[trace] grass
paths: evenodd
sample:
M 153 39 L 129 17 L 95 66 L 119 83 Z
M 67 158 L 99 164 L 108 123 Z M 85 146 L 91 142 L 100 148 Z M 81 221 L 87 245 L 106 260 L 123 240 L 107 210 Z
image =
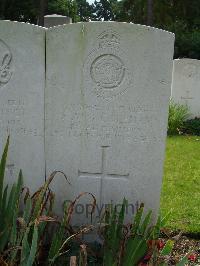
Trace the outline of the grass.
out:
M 161 197 L 161 211 L 162 215 L 166 215 L 171 209 L 171 214 L 166 226 L 174 230 L 180 229 L 186 233 L 200 233 L 200 137 L 175 136 L 167 138 L 167 142 L 165 163 L 163 185 Z

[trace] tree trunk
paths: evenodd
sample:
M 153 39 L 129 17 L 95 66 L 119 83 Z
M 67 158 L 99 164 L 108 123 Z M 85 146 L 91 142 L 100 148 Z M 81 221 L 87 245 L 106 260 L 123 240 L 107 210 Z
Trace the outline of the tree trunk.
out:
M 40 0 L 39 12 L 38 21 L 38 25 L 40 26 L 44 26 L 44 17 L 47 9 L 48 1 L 49 0 Z
M 147 25 L 152 26 L 153 24 L 153 0 L 147 0 Z

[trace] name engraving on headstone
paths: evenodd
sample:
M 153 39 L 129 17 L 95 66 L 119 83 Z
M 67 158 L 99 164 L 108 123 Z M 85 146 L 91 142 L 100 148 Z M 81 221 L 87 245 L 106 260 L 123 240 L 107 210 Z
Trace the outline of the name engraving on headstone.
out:
M 27 108 L 25 104 L 25 100 L 21 99 L 8 99 L 5 103 L 1 105 L 0 110 L 0 129 L 2 132 L 6 132 L 7 136 L 13 134 L 26 136 L 27 135 L 38 136 L 42 134 L 43 133 L 40 133 L 38 128 L 34 127 L 34 125 L 30 126 L 27 126 L 25 121 L 26 121 L 25 115 L 26 111 Z
M 0 87 L 1 87 L 7 83 L 10 79 L 12 75 L 11 62 L 12 64 L 12 56 L 11 52 L 9 48 L 5 42 L 1 40 L 0 41 Z
M 146 142 L 151 141 L 159 141 L 159 134 L 156 134 L 155 129 L 153 125 L 157 123 L 156 116 L 157 111 L 152 106 L 130 105 L 118 105 L 114 106 L 112 105 L 108 105 L 103 107 L 96 105 L 76 105 L 72 104 L 64 107 L 61 119 L 63 125 L 62 128 L 56 129 L 50 133 L 53 136 L 58 135 L 56 136 L 77 137 L 84 136 L 88 138 L 101 138 L 105 140 L 109 140 L 113 138 L 129 139 L 133 141 L 142 141 Z M 82 124 L 82 117 L 87 117 L 87 121 Z M 148 134 L 144 133 L 146 132 L 145 128 L 148 128 Z

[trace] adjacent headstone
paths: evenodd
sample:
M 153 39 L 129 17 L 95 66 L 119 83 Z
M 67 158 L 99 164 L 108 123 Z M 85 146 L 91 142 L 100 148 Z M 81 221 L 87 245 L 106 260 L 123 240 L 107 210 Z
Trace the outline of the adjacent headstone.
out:
M 57 196 L 57 212 L 61 206 L 62 200 L 71 200 L 82 192 L 91 192 L 97 199 L 97 211 L 96 216 L 104 209 L 106 204 L 121 203 L 125 196 L 130 203 L 128 211 L 131 216 L 140 202 L 144 202 L 147 209 L 152 209 L 155 215 L 158 210 L 161 185 L 168 112 L 168 105 L 170 93 L 174 35 L 168 32 L 144 26 L 124 23 L 102 22 L 73 24 L 47 30 L 47 70 L 46 103 L 46 162 L 48 175 L 55 169 L 65 172 L 72 185 L 68 185 L 62 175 L 56 177 L 52 186 Z M 80 201 L 75 207 L 76 217 L 75 223 L 90 221 L 89 211 L 92 209 L 88 198 Z
M 188 105 L 191 115 L 191 117 L 200 117 L 200 60 L 185 58 L 187 59 L 178 59 L 174 60 L 173 69 L 172 89 L 172 93 L 171 95 L 173 100 L 177 103 L 184 104 Z
M 70 17 L 54 14 L 52 15 L 46 15 L 44 18 L 44 27 L 48 28 L 56 26 L 61 25 L 72 23 L 72 19 Z
M 2 153 L 8 135 L 10 135 L 10 139 L 9 156 L 6 168 L 7 181 L 10 182 L 16 181 L 20 168 L 23 169 L 24 180 L 25 184 L 33 191 L 38 188 L 43 183 L 45 175 L 44 142 L 44 97 L 45 75 L 45 30 L 39 27 L 23 23 L 4 21 L 0 21 L 0 150 Z

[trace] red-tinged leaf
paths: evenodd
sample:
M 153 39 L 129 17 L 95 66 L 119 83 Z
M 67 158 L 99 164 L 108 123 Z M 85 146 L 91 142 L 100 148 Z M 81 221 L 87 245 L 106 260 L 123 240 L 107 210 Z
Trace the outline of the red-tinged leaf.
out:
M 190 262 L 195 262 L 197 258 L 197 255 L 195 253 L 191 253 L 193 254 L 188 255 L 188 260 L 192 261 Z
M 37 219 L 36 220 L 37 225 L 38 224 L 42 222 L 53 222 L 57 221 L 55 218 L 43 215 L 41 216 Z

